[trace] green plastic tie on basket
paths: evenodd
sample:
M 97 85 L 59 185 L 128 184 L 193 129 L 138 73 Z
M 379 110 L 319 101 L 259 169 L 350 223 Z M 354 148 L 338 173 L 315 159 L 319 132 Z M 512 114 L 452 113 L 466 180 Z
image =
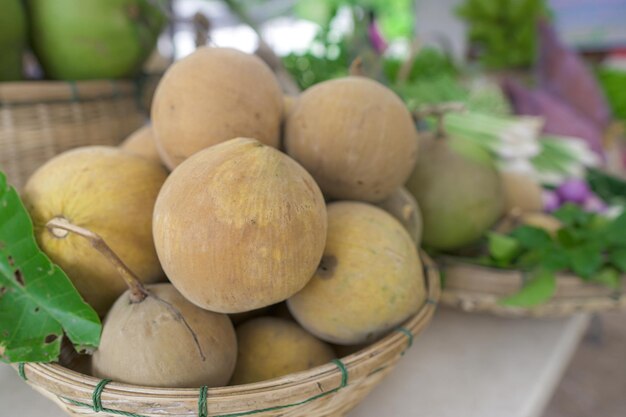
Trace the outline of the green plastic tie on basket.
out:
M 68 81 L 71 93 L 71 100 L 74 102 L 76 102 L 80 101 L 78 87 L 75 81 Z
M 414 337 L 411 331 L 406 328 L 402 326 L 398 326 L 395 330 L 403 334 L 407 337 L 408 341 L 406 348 L 402 351 L 401 356 L 404 356 L 406 352 L 413 344 Z
M 18 366 L 18 373 L 21 378 L 25 381 L 29 381 L 28 380 L 25 373 L 25 363 L 19 363 Z
M 208 417 L 207 400 L 208 386 L 204 386 L 200 389 L 200 393 L 198 403 L 198 416 L 201 417 Z
M 104 411 L 102 404 L 101 396 L 104 389 L 106 385 L 112 381 L 109 379 L 102 379 L 96 386 L 93 392 L 92 397 L 92 408 L 94 412 L 98 413 Z
M 227 414 L 212 416 L 215 417 L 236 417 L 252 415 L 271 411 L 275 411 L 305 404 L 334 393 L 347 386 L 349 374 L 345 365 L 340 359 L 333 359 L 332 362 L 338 367 L 341 372 L 341 383 L 337 388 L 321 393 L 300 402 L 272 407 L 256 410 Z M 129 417 L 148 417 L 144 415 L 105 408 L 102 405 L 100 397 L 106 385 L 112 381 L 104 379 L 96 387 L 92 396 L 93 405 L 84 403 L 66 398 L 62 399 L 74 405 L 89 408 L 96 412 L 102 412 Z M 208 387 L 202 387 L 199 394 L 198 405 L 199 408 L 198 413 L 198 417 L 209 417 L 207 407 Z
M 134 90 L 134 98 L 138 109 L 147 116 L 149 120 L 150 109 L 146 109 L 144 105 L 143 98 L 144 91 L 146 87 L 148 80 L 148 74 L 142 72 L 136 76 L 134 80 L 135 89 Z

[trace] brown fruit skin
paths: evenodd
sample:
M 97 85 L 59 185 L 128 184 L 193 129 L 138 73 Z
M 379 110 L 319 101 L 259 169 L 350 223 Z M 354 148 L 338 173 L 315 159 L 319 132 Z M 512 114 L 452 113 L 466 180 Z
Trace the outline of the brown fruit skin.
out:
M 280 127 L 283 108 L 283 97 L 281 89 L 270 68 L 258 57 L 228 48 L 203 47 L 175 64 L 167 71 L 156 90 L 152 107 L 152 122 L 161 158 L 167 167 L 172 169 L 194 153 L 209 146 L 237 137 L 253 137 L 272 147 L 279 147 Z
M 126 286 L 114 267 L 82 237 L 70 233 L 64 238 L 56 238 L 44 225 L 53 218 L 60 216 L 79 226 L 86 228 L 100 235 L 144 283 L 156 282 L 164 277 L 155 250 L 152 233 L 152 213 L 158 193 L 167 176 L 162 166 L 114 147 L 95 146 L 75 149 L 56 156 L 36 171 L 27 182 L 22 197 L 34 223 L 35 236 L 42 250 L 65 271 L 85 300 L 102 316 L 119 296 L 126 290 Z
M 308 331 L 323 340 L 341 345 L 354 345 L 373 341 L 418 311 L 426 297 L 422 266 L 415 246 L 408 233 L 397 220 L 380 208 L 363 203 L 353 202 L 336 202 L 328 205 L 328 230 L 327 245 L 319 268 L 306 287 L 286 301 L 295 319 Z
M 155 206 L 153 227 L 155 243 L 159 257 L 167 276 L 180 292 L 200 307 L 223 313 L 236 313 L 268 306 L 284 300 L 304 287 L 315 271 L 323 252 L 326 236 L 327 223 L 325 206 L 322 194 L 312 178 L 303 168 L 285 154 L 251 139 L 237 138 L 201 151 L 184 162 L 169 176 L 160 193 Z
M 422 228 L 422 215 L 416 200 L 410 192 L 404 187 L 400 187 L 387 199 L 376 205 L 386 211 L 397 219 L 405 228 L 415 243 L 418 248 L 421 242 Z
M 131 303 L 128 291 L 121 296 L 113 306 L 104 323 L 100 346 L 93 356 L 93 375 L 99 378 L 105 378 L 120 382 L 144 386 L 178 388 L 195 388 L 206 385 L 210 387 L 225 386 L 231 377 L 236 361 L 237 343 L 235 331 L 229 318 L 225 315 L 204 310 L 190 303 L 170 284 L 158 284 L 146 287 L 150 295 L 141 303 Z
M 387 198 L 406 181 L 416 161 L 418 144 L 417 131 L 411 116 L 401 99 L 390 90 L 375 81 L 360 77 L 352 76 L 319 83 L 302 93 L 287 116 L 285 136 L 285 146 L 287 153 L 303 165 L 315 179 L 326 196 L 331 199 L 358 200 L 372 202 L 378 202 Z
M 532 179 L 524 175 L 510 172 L 502 172 L 501 175 L 504 193 L 505 205 L 505 213 L 510 213 L 516 209 L 526 212 L 539 212 L 543 210 L 542 189 L 540 185 Z
M 551 215 L 545 213 L 539 212 L 526 212 L 521 215 L 520 220 L 521 224 L 539 228 L 543 229 L 551 235 L 555 236 L 559 229 L 563 227 L 563 224 L 558 219 Z
M 309 334 L 297 324 L 291 321 L 273 317 L 262 317 L 248 321 L 237 328 L 238 351 L 237 364 L 230 385 L 238 385 L 263 381 L 305 370 L 328 363 L 335 358 L 335 354 L 330 346 Z
M 154 139 L 154 134 L 151 126 L 147 125 L 137 130 L 120 144 L 120 148 L 130 153 L 147 159 L 159 164 L 162 164 Z

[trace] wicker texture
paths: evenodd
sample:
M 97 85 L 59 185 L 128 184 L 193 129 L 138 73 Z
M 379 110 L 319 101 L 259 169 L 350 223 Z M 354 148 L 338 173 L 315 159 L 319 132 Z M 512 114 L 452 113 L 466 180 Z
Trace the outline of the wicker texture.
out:
M 586 283 L 576 276 L 565 274 L 558 275 L 556 291 L 553 297 L 546 303 L 530 308 L 511 307 L 500 305 L 499 300 L 520 290 L 526 279 L 526 275 L 520 271 L 502 270 L 475 265 L 447 258 L 439 261 L 445 283 L 441 298 L 442 305 L 458 308 L 467 312 L 484 312 L 507 317 L 563 317 L 572 315 L 579 312 L 592 312 L 626 310 L 626 279 L 622 279 L 623 284 L 621 290 L 614 290 L 602 285 Z
M 21 368 L 28 383 L 38 391 L 54 401 L 73 416 L 89 415 L 114 416 L 126 413 L 150 417 L 163 416 L 174 417 L 205 416 L 278 416 L 301 417 L 342 416 L 359 403 L 395 366 L 413 340 L 431 322 L 440 294 L 440 284 L 438 267 L 424 255 L 424 268 L 428 290 L 428 299 L 416 314 L 396 330 L 377 342 L 335 363 L 330 363 L 306 371 L 267 381 L 244 385 L 209 389 L 207 393 L 206 408 L 199 406 L 200 389 L 171 389 L 140 387 L 116 383 L 107 384 L 100 397 L 104 410 L 97 414 L 92 406 L 94 390 L 101 381 L 95 378 L 80 374 L 56 364 L 26 364 Z
M 9 182 L 19 190 L 33 172 L 47 160 L 60 153 L 79 146 L 98 145 L 117 145 L 131 133 L 145 123 L 151 94 L 155 84 L 150 77 L 141 82 L 131 81 L 116 81 L 48 82 L 44 81 L 0 83 L 0 169 L 7 173 Z

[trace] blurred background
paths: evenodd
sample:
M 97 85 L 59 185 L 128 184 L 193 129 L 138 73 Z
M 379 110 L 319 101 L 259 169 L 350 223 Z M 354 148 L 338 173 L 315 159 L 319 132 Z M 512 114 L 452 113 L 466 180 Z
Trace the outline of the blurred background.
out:
M 204 45 L 236 48 L 261 56 L 276 73 L 286 94 L 293 95 L 321 81 L 354 73 L 370 76 L 390 86 L 415 111 L 426 105 L 453 102 L 462 104 L 469 111 L 445 119 L 449 131 L 461 131 L 490 152 L 504 170 L 522 173 L 540 182 L 548 193 L 572 178 L 590 182 L 596 194 L 583 203 L 588 210 L 608 210 L 626 200 L 626 144 L 623 125 L 626 113 L 626 0 L 161 0 L 129 1 L 125 10 L 131 21 L 121 21 L 116 1 L 84 0 L 79 7 L 66 0 L 1 0 L 7 6 L 0 14 L 0 166 L 18 188 L 37 165 L 64 149 L 93 143 L 117 144 L 149 119 L 151 93 L 170 64 Z M 626 416 L 626 314 L 611 313 L 593 317 L 589 329 L 544 416 L 549 417 Z M 598 173 L 598 166 L 611 177 Z

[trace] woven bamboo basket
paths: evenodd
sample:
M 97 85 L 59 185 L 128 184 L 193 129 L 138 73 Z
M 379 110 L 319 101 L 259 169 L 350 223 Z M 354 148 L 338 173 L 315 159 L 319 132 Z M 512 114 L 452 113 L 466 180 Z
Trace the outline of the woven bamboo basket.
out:
M 151 75 L 138 81 L 128 80 L 119 81 L 107 80 L 73 82 L 53 81 L 14 82 L 0 83 L 0 169 L 6 173 L 10 183 L 19 190 L 34 171 L 53 156 L 72 148 L 91 145 L 117 145 L 132 132 L 144 124 L 148 114 L 149 105 L 158 75 Z
M 428 292 L 428 299 L 415 315 L 379 341 L 349 356 L 309 370 L 270 380 L 252 384 L 216 388 L 184 389 L 167 389 L 134 386 L 101 380 L 72 371 L 58 364 L 21 364 L 17 367 L 20 374 L 32 387 L 58 404 L 72 416 L 96 415 L 103 416 L 160 417 L 181 417 L 198 416 L 202 417 L 277 416 L 309 417 L 342 416 L 359 403 L 385 376 L 389 374 L 417 335 L 422 332 L 432 319 L 440 294 L 440 280 L 438 267 L 428 258 L 423 256 L 425 274 Z
M 521 289 L 528 277 L 522 271 L 491 268 L 464 262 L 450 258 L 444 258 L 439 261 L 444 283 L 441 299 L 442 305 L 458 308 L 467 312 L 483 312 L 508 317 L 565 317 L 580 312 L 592 312 L 626 310 L 626 279 L 622 279 L 622 289 L 614 290 L 602 285 L 583 282 L 580 278 L 570 274 L 558 274 L 555 295 L 546 303 L 530 308 L 509 307 L 499 304 L 501 299 L 515 293 Z

